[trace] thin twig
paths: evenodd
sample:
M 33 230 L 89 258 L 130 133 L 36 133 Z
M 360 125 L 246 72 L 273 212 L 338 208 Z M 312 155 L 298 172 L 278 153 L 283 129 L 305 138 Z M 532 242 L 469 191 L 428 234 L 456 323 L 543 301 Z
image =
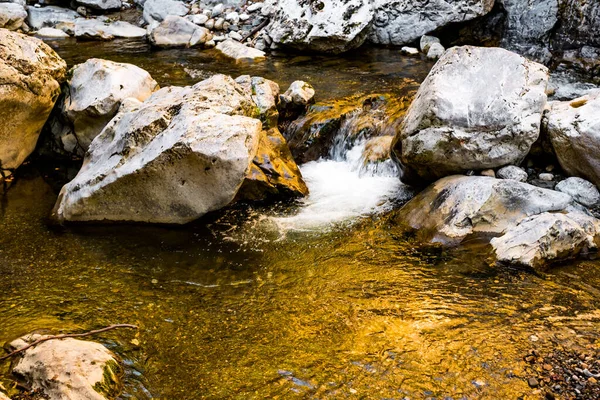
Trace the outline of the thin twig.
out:
M 267 18 L 245 36 L 242 38 L 241 43 L 244 43 L 246 40 L 254 35 L 262 29 L 269 23 L 270 19 L 268 18 Z
M 72 334 L 63 334 L 52 336 L 48 336 L 37 340 L 28 345 L 5 356 L 0 357 L 0 361 L 2 361 L 21 353 L 43 342 L 56 339 L 73 338 L 83 337 L 97 334 L 105 332 L 111 330 L 119 328 L 123 328 L 138 329 L 137 325 L 123 324 L 115 324 L 103 328 L 82 333 Z

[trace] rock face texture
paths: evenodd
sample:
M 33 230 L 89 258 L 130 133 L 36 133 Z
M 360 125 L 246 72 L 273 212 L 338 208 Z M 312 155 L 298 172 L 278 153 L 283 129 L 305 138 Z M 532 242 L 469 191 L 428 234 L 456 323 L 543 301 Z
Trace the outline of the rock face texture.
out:
M 52 340 L 41 343 L 25 351 L 23 355 L 16 363 L 12 372 L 23 381 L 28 387 L 39 390 L 51 400 L 66 400 L 75 399 L 102 400 L 114 398 L 120 393 L 119 377 L 121 369 L 113 353 L 100 344 L 92 342 L 68 338 L 60 340 Z M 16 350 L 42 337 L 39 335 L 29 335 L 11 342 L 10 346 Z
M 389 45 L 402 45 L 409 44 L 420 38 L 421 36 L 452 23 L 464 22 L 487 14 L 492 8 L 495 0 L 374 0 L 375 15 L 373 25 L 369 34 L 369 40 L 374 43 Z
M 510 164 L 519 164 L 527 154 L 539 135 L 542 114 L 547 99 L 545 91 L 548 80 L 548 70 L 543 66 L 504 49 L 465 46 L 449 49 L 435 65 L 419 89 L 396 137 L 394 151 L 405 167 L 405 180 L 431 181 L 455 173 L 501 167 Z
M 288 0 L 268 0 L 266 7 L 273 10 L 271 21 L 267 29 L 272 40 L 279 44 L 296 49 L 332 53 L 341 53 L 360 46 L 366 39 L 374 15 L 371 3 L 359 0 L 335 1 L 330 0 L 314 1 Z
M 572 257 L 591 249 L 596 249 L 600 241 L 600 221 L 575 206 L 572 197 L 564 193 L 540 188 L 521 182 L 478 176 L 450 176 L 437 181 L 406 204 L 395 216 L 395 220 L 420 230 L 424 240 L 450 245 L 457 245 L 470 238 L 490 240 L 497 262 L 523 265 L 539 270 L 545 269 L 550 263 Z
M 20 28 L 27 17 L 27 13 L 22 5 L 14 3 L 0 3 L 0 28 L 4 28 L 10 30 L 16 30 Z
M 276 162 L 260 156 L 261 135 L 266 135 L 261 122 L 259 109 L 247 92 L 231 78 L 223 75 L 216 75 L 191 87 L 170 87 L 159 90 L 144 102 L 124 107 L 92 143 L 81 170 L 75 179 L 63 187 L 53 214 L 60 221 L 130 221 L 178 224 L 189 222 L 232 203 L 255 164 L 263 172 L 271 168 L 279 175 L 293 183 L 293 177 L 285 176 L 285 169 L 269 166 Z M 274 187 L 281 189 L 281 181 L 264 178 Z
M 48 46 L 38 39 L 0 29 L 0 88 L 0 119 L 4 122 L 0 128 L 0 170 L 14 170 L 34 151 L 40 132 L 48 117 L 60 93 L 60 82 L 64 81 L 66 69 L 66 63 Z
M 552 102 L 546 115 L 548 135 L 560 164 L 566 173 L 572 176 L 577 176 L 587 179 L 596 185 L 600 185 L 600 89 L 574 100 L 563 102 Z
M 67 86 L 51 121 L 51 129 L 57 146 L 57 150 L 81 156 L 87 151 L 92 141 L 116 114 L 123 100 L 133 98 L 143 102 L 155 91 L 159 89 L 157 82 L 145 71 L 131 64 L 121 63 L 98 59 L 90 59 L 84 63 L 75 66 L 71 71 Z

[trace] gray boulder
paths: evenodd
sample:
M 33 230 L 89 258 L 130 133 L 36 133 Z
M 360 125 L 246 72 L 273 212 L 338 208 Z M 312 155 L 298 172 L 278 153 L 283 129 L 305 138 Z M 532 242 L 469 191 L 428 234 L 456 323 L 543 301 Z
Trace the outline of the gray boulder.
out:
M 176 47 L 192 47 L 198 45 L 202 45 L 212 39 L 212 35 L 207 28 L 201 27 L 180 16 L 170 15 L 165 18 L 156 28 L 154 28 L 149 36 L 152 45 L 163 48 Z
M 577 202 L 586 207 L 593 208 L 600 205 L 600 193 L 595 185 L 584 179 L 576 177 L 571 177 L 559 182 L 555 187 L 555 190 L 568 194 Z
M 60 150 L 73 154 L 83 156 L 88 149 L 92 141 L 116 114 L 123 100 L 130 98 L 134 98 L 142 102 L 159 88 L 157 82 L 144 70 L 133 65 L 98 59 L 90 59 L 83 63 L 75 66 L 70 72 L 70 78 L 67 82 L 67 89 L 59 101 L 55 117 L 50 125 L 52 130 L 55 142 Z
M 546 114 L 548 135 L 560 164 L 563 169 L 567 174 L 584 178 L 596 185 L 600 184 L 600 133 L 600 90 L 595 90 L 582 97 L 571 101 L 550 103 L 550 109 Z
M 22 5 L 14 3 L 0 3 L 0 28 L 11 30 L 16 30 L 22 27 L 24 21 L 27 17 L 27 13 Z
M 161 22 L 168 16 L 184 16 L 188 14 L 189 10 L 188 6 L 184 2 L 176 0 L 145 0 L 143 8 L 143 17 L 146 22 L 150 24 L 154 21 Z
M 566 213 L 550 213 L 546 212 L 529 217 L 522 220 L 500 237 L 491 239 L 491 243 L 497 262 L 502 263 L 514 264 L 526 266 L 538 271 L 544 271 L 550 263 L 574 258 L 584 253 L 597 250 L 600 240 L 600 221 L 593 217 L 576 210 L 571 210 Z
M 115 398 L 119 394 L 121 386 L 120 379 L 123 371 L 114 354 L 105 347 L 98 343 L 70 338 L 59 340 L 52 340 L 46 341 L 26 350 L 14 365 L 12 371 L 14 375 L 18 376 L 24 385 L 34 390 L 38 390 L 49 399 L 58 400 L 76 399 L 103 400 Z M 42 337 L 41 335 L 27 335 L 10 343 L 11 350 L 17 350 Z
M 28 13 L 27 24 L 34 30 L 38 30 L 47 27 L 54 27 L 61 23 L 69 23 L 74 24 L 75 20 L 81 17 L 77 12 L 72 10 L 55 6 L 39 7 L 28 7 Z
M 331 53 L 341 53 L 360 46 L 366 39 L 374 15 L 371 3 L 358 0 L 337 1 L 331 0 L 324 0 L 317 2 L 309 2 L 297 0 L 269 0 L 263 9 L 272 9 L 271 21 L 267 29 L 269 35 L 275 43 L 296 49 L 302 50 Z
M 46 121 L 60 93 L 60 83 L 64 81 L 66 70 L 66 63 L 48 46 L 38 39 L 13 32 L 0 28 L 0 119 L 4 122 L 0 127 L 0 170 L 14 170 L 29 156 L 36 146 L 40 132 Z
M 131 221 L 155 223 L 184 224 L 232 203 L 250 173 L 259 149 L 262 135 L 266 134 L 262 127 L 256 105 L 249 94 L 230 77 L 216 75 L 191 87 L 170 87 L 159 90 L 143 103 L 125 108 L 117 114 L 90 146 L 82 168 L 74 180 L 63 187 L 53 213 L 54 217 L 60 221 Z M 267 165 L 276 165 L 277 159 L 267 159 Z
M 77 0 L 77 3 L 84 6 L 94 10 L 101 11 L 119 10 L 122 6 L 122 0 Z
M 501 179 L 506 179 L 513 180 L 521 182 L 526 182 L 528 178 L 527 172 L 521 168 L 513 165 L 510 165 L 505 167 L 501 168 L 497 171 L 496 176 Z
M 405 179 L 416 179 L 428 181 L 456 173 L 500 167 L 510 164 L 520 164 L 539 135 L 541 119 L 547 98 L 545 92 L 548 79 L 548 68 L 503 49 L 464 46 L 449 49 L 435 65 L 419 89 L 396 137 L 394 151 L 405 167 Z
M 403 45 L 412 43 L 423 35 L 450 24 L 468 21 L 486 14 L 491 10 L 495 0 L 374 0 L 375 15 L 374 22 L 369 34 L 369 39 L 372 43 L 390 45 Z

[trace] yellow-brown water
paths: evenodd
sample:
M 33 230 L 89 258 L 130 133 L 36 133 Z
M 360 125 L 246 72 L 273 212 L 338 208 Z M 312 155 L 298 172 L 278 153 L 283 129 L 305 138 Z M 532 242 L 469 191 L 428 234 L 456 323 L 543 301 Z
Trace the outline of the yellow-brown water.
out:
M 289 232 L 283 239 L 252 223 L 257 217 L 213 216 L 186 228 L 130 226 L 126 225 L 53 229 L 45 222 L 61 185 L 54 178 L 63 172 L 25 166 L 0 201 L 0 341 L 5 342 L 37 329 L 64 332 L 87 330 L 115 323 L 137 324 L 140 331 L 113 331 L 94 338 L 117 352 L 127 366 L 122 399 L 328 398 L 371 399 L 490 399 L 543 398 L 543 393 L 527 386 L 529 371 L 522 357 L 533 348 L 541 352 L 575 346 L 597 348 L 599 317 L 600 263 L 592 261 L 571 262 L 543 276 L 489 267 L 485 247 L 456 252 L 422 247 L 395 227 L 375 217 L 317 232 Z M 145 53 L 121 55 L 88 44 L 89 54 L 62 53 L 72 63 L 93 55 L 133 62 L 149 69 L 162 84 L 198 81 L 180 72 L 181 62 L 207 66 L 211 72 L 262 74 L 284 84 L 298 78 L 312 81 L 324 97 L 364 92 L 380 81 L 377 91 L 390 89 L 398 79 L 422 77 L 428 65 L 413 65 L 384 49 L 369 54 L 377 66 L 353 56 L 331 60 L 331 66 L 281 59 L 286 72 L 274 67 L 278 59 L 249 71 L 228 64 L 194 61 L 191 51 L 159 53 L 161 62 Z M 9 362 L 0 364 L 1 383 L 10 388 Z M 255 216 L 268 211 L 257 209 Z

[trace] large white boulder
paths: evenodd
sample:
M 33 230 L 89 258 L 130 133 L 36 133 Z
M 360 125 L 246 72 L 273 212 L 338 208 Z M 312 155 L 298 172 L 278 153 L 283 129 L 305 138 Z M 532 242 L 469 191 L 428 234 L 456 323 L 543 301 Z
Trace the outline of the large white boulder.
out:
M 452 23 L 464 22 L 487 14 L 492 8 L 495 0 L 374 0 L 375 17 L 374 22 L 369 34 L 369 40 L 374 43 L 388 45 L 403 45 L 412 43 L 423 35 Z
M 556 155 L 561 166 L 568 175 L 583 177 L 596 185 L 600 185 L 600 90 L 594 90 L 588 94 L 575 100 L 563 102 L 551 102 L 550 109 L 546 114 L 547 131 Z
M 431 181 L 448 175 L 474 170 L 482 170 L 512 164 L 518 165 L 524 158 L 539 135 L 542 114 L 547 100 L 545 91 L 548 80 L 547 68 L 504 49 L 465 46 L 448 49 L 434 66 L 420 87 L 396 137 L 395 152 L 405 166 L 405 177 L 412 180 Z
M 12 170 L 18 167 L 29 155 L 35 148 L 40 132 L 48 117 L 60 93 L 60 83 L 64 80 L 66 69 L 66 63 L 48 46 L 39 39 L 0 29 L 0 118 L 3 122 L 0 126 L 0 170 Z
M 216 75 L 191 87 L 170 87 L 159 90 L 143 103 L 123 108 L 92 143 L 79 174 L 62 189 L 53 214 L 60 221 L 130 221 L 179 224 L 190 222 L 209 212 L 225 207 L 233 201 L 251 169 L 251 164 L 258 153 L 260 137 L 264 133 L 257 108 L 250 95 L 229 76 Z
M 296 49 L 330 53 L 340 53 L 360 46 L 365 40 L 374 15 L 371 3 L 359 0 L 349 0 L 345 1 L 325 0 L 312 2 L 297 0 L 269 0 L 263 10 L 268 9 L 273 10 L 270 23 L 267 29 L 271 38 L 276 43 Z
M 98 400 L 114 399 L 120 392 L 120 385 L 119 381 L 122 370 L 114 354 L 105 347 L 98 343 L 70 338 L 60 340 L 48 340 L 24 351 L 23 355 L 15 362 L 12 372 L 27 386 L 34 390 L 38 390 L 50 400 L 71 400 L 75 399 Z M 17 350 L 42 337 L 34 334 L 25 336 L 12 342 L 10 346 L 12 350 Z
M 123 100 L 130 98 L 134 98 L 142 102 L 149 98 L 153 92 L 159 89 L 157 82 L 144 70 L 131 64 L 120 63 L 99 59 L 90 59 L 83 63 L 75 66 L 70 72 L 70 77 L 67 83 L 67 88 L 60 99 L 52 121 L 50 125 L 56 144 L 60 150 L 83 156 L 88 149 L 92 141 L 116 114 Z
M 0 28 L 4 28 L 10 30 L 17 30 L 22 26 L 24 21 L 27 17 L 27 13 L 22 5 L 14 3 L 0 3 Z

